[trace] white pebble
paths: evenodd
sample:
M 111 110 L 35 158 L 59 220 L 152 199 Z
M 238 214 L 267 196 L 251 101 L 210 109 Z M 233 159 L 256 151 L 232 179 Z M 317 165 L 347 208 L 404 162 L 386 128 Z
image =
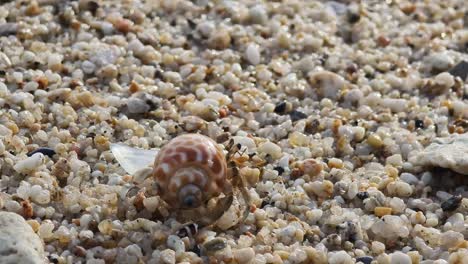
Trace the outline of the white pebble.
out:
M 87 60 L 85 60 L 82 64 L 81 66 L 84 73 L 88 74 L 92 74 L 94 72 L 96 68 L 95 64 Z
M 137 245 L 135 244 L 133 244 L 126 247 L 125 250 L 130 256 L 136 256 L 138 258 L 142 258 L 143 256 L 141 248 Z
M 397 252 L 392 253 L 389 255 L 391 260 L 390 264 L 411 264 L 412 262 L 410 257 L 406 254 L 397 251 Z
M 257 45 L 253 43 L 252 43 L 248 45 L 246 51 L 246 58 L 251 64 L 256 65 L 260 63 L 261 58 L 259 49 Z
M 373 241 L 371 245 L 371 249 L 373 253 L 377 255 L 382 253 L 385 252 L 385 244 L 384 244 L 381 242 L 377 241 Z
M 155 212 L 159 205 L 159 198 L 154 196 L 152 197 L 148 197 L 143 200 L 143 204 L 146 209 L 150 212 Z
M 413 185 L 417 183 L 419 182 L 417 181 L 419 181 L 417 177 L 412 174 L 404 172 L 404 173 L 401 174 L 400 177 L 401 180 L 409 184 L 413 184 Z
M 236 259 L 238 263 L 247 263 L 255 257 L 255 251 L 252 249 L 254 248 L 248 247 L 250 248 L 246 248 L 235 250 L 233 250 L 233 254 L 235 261 Z
M 396 167 L 401 167 L 403 164 L 402 156 L 399 154 L 395 154 L 386 158 L 386 164 L 395 166 Z
M 165 249 L 167 250 L 163 250 L 160 255 L 160 259 L 161 263 L 168 264 L 174 264 L 176 263 L 175 252 L 171 249 Z
M 185 245 L 183 241 L 177 236 L 174 235 L 170 235 L 167 239 L 167 246 L 175 251 L 176 253 L 185 252 Z
M 264 143 L 259 146 L 258 151 L 262 153 L 269 154 L 272 158 L 277 159 L 281 157 L 281 148 L 277 145 L 274 143 L 268 141 Z
M 19 213 L 22 209 L 21 205 L 16 201 L 12 200 L 7 200 L 9 201 L 6 201 L 4 206 L 7 211 L 12 212 Z
M 449 230 L 449 231 L 442 233 L 440 239 L 441 237 L 441 245 L 446 249 L 453 248 L 460 244 L 460 243 L 464 241 L 464 237 L 462 233 L 457 232 Z
M 91 230 L 81 230 L 79 234 L 79 238 L 84 239 L 89 239 L 93 238 L 94 234 Z
M 249 17 L 251 22 L 254 23 L 259 24 L 263 24 L 267 22 L 268 20 L 268 15 L 263 5 L 254 5 L 249 11 Z
M 330 252 L 329 254 L 328 263 L 333 264 L 350 264 L 354 263 L 354 262 L 350 255 L 345 251 L 341 250 L 342 251 L 334 252 Z
M 26 173 L 31 172 L 38 168 L 39 166 L 43 164 L 44 160 L 44 155 L 41 153 L 35 153 L 34 155 L 18 162 L 18 163 L 13 166 L 14 170 L 20 173 Z

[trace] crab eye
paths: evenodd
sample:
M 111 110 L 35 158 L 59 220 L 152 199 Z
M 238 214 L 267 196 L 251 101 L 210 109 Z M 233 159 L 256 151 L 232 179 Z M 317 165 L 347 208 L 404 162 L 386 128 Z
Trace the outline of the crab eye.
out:
M 202 198 L 202 193 L 199 187 L 193 184 L 188 184 L 181 188 L 179 192 L 179 199 L 180 205 L 184 208 L 196 208 L 200 206 L 201 206 Z
M 183 201 L 184 206 L 190 208 L 194 207 L 196 203 L 196 198 L 194 196 L 190 195 L 190 196 L 185 197 Z

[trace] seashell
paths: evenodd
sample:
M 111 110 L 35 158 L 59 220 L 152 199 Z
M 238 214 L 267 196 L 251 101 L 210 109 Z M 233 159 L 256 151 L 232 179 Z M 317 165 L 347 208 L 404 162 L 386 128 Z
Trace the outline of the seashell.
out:
M 231 140 L 228 146 L 227 155 L 224 154 L 224 149 L 211 138 L 198 134 L 183 134 L 171 140 L 159 150 L 148 150 L 138 149 L 122 144 L 111 144 L 110 148 L 116 159 L 128 173 L 139 179 L 137 182 L 143 186 L 145 182 L 146 174 L 154 177 L 151 186 L 147 186 L 149 191 L 153 190 L 170 208 L 176 209 L 177 219 L 183 221 L 195 222 L 200 226 L 210 225 L 219 219 L 232 205 L 234 198 L 234 194 L 240 191 L 246 204 L 250 204 L 250 198 L 244 183 L 243 176 L 239 174 L 232 156 L 240 151 L 241 145 Z M 121 197 L 133 196 L 128 188 Z M 248 215 L 250 207 L 246 205 L 244 219 Z
M 110 149 L 113 154 L 115 158 L 125 171 L 131 175 L 135 175 L 139 171 L 148 167 L 152 165 L 159 150 L 149 150 L 134 148 L 121 143 L 110 143 Z
M 227 164 L 223 150 L 215 141 L 208 137 L 198 134 L 184 134 L 173 139 L 166 144 L 159 152 L 155 160 L 153 174 L 159 186 L 159 195 L 168 205 L 174 208 L 180 208 L 187 209 L 200 207 L 206 201 L 221 194 L 227 186 Z

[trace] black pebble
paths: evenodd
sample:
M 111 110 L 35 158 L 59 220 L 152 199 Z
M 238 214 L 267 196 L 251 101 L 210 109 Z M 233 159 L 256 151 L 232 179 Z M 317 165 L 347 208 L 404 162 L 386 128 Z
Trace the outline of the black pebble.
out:
M 423 120 L 417 119 L 416 118 L 415 123 L 416 128 L 424 128 L 424 124 Z
M 290 114 L 291 121 L 293 122 L 303 119 L 307 118 L 307 115 L 304 113 L 297 110 L 293 110 Z
M 360 19 L 361 18 L 360 15 L 352 12 L 349 12 L 347 16 L 348 18 L 348 22 L 352 24 L 357 23 Z
M 449 73 L 455 77 L 459 77 L 463 80 L 461 81 L 465 81 L 468 75 L 468 61 L 462 61 L 459 63 L 450 70 L 449 69 Z
M 365 192 L 358 192 L 356 196 L 360 199 L 363 200 L 369 197 L 369 196 L 368 192 L 364 191 Z
M 48 156 L 48 157 L 52 158 L 56 153 L 53 149 L 45 147 L 41 147 L 28 153 L 27 156 L 29 157 L 35 154 L 36 153 L 41 153 Z
M 442 207 L 443 211 L 452 211 L 456 210 L 459 206 L 462 200 L 462 196 L 458 195 L 459 196 L 453 196 L 447 200 L 445 201 L 441 204 L 441 209 Z
M 373 258 L 369 256 L 366 256 L 362 257 L 356 258 L 356 262 L 361 262 L 365 264 L 370 264 L 373 260 Z
M 188 24 L 191 29 L 195 29 L 195 28 L 197 25 L 193 20 L 189 19 L 187 19 Z
M 87 7 L 87 8 L 93 15 L 94 16 L 95 16 L 99 7 L 99 4 L 97 2 L 93 1 L 89 1 Z
M 264 199 L 261 204 L 261 207 L 259 208 L 264 208 L 265 206 L 270 204 L 270 202 L 265 199 Z
M 198 225 L 194 223 L 193 223 L 191 224 L 190 224 L 181 228 L 181 229 L 176 232 L 176 235 L 180 237 L 180 238 L 187 237 L 187 236 L 191 237 L 195 236 L 198 232 Z
M 284 102 L 282 102 L 278 104 L 275 107 L 274 112 L 280 114 L 284 113 L 286 109 L 286 103 Z
M 197 255 L 197 256 L 201 256 L 201 250 L 199 246 L 200 245 L 195 245 L 193 249 L 191 250 L 189 251 L 191 251 Z
M 278 166 L 273 169 L 279 172 L 277 173 L 280 175 L 284 172 L 284 168 L 283 168 L 279 166 Z

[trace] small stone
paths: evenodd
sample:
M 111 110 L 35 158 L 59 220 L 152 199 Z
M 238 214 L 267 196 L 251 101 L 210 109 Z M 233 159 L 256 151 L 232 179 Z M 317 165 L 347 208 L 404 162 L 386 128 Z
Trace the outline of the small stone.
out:
M 328 263 L 335 264 L 343 263 L 344 264 L 349 264 L 354 263 L 350 255 L 343 250 L 341 250 L 341 251 L 329 253 Z
M 274 112 L 278 114 L 284 114 L 286 112 L 287 108 L 287 102 L 281 102 L 277 104 L 274 109 Z
M 143 100 L 136 98 L 130 98 L 127 103 L 128 111 L 131 113 L 135 114 L 139 114 L 146 113 L 150 111 L 150 106 L 143 101 Z
M 322 173 L 323 167 L 323 165 L 315 160 L 316 159 L 306 159 L 300 163 L 300 168 L 304 173 L 313 177 L 319 175 L 321 171 Z
M 368 192 L 364 192 L 366 191 L 362 192 L 358 192 L 356 196 L 360 199 L 363 200 L 369 197 L 369 196 Z
M 422 224 L 426 222 L 426 218 L 423 212 L 415 212 L 411 215 L 410 219 L 413 224 Z
M 310 139 L 304 134 L 297 131 L 293 131 L 289 136 L 288 140 L 291 146 L 296 147 L 300 146 L 301 147 L 305 147 L 309 145 Z
M 96 65 L 93 63 L 87 60 L 85 60 L 82 64 L 81 66 L 84 73 L 89 74 L 95 73 L 94 72 L 96 68 Z
M 268 16 L 267 12 L 264 7 L 265 6 L 260 5 L 256 5 L 249 9 L 249 19 L 251 23 L 258 24 L 265 24 L 268 20 Z
M 177 253 L 185 252 L 185 245 L 183 241 L 177 236 L 173 235 L 170 235 L 167 240 L 167 246 L 172 249 Z
M 18 23 L 4 23 L 0 24 L 0 36 L 4 36 L 15 35 L 18 31 L 19 26 Z
M 210 38 L 209 41 L 209 46 L 212 48 L 221 50 L 226 49 L 230 46 L 231 42 L 231 37 L 228 31 L 220 29 L 217 29 L 216 31 L 212 33 Z
M 388 207 L 375 207 L 374 212 L 375 215 L 381 217 L 385 215 L 391 215 L 392 213 L 392 208 Z
M 441 207 L 443 210 L 448 212 L 456 210 L 460 205 L 463 197 L 460 195 L 456 195 L 458 196 L 453 196 L 441 204 Z
M 254 186 L 259 180 L 260 174 L 260 170 L 257 168 L 244 167 L 239 170 L 239 174 L 246 180 L 249 185 Z
M 401 181 L 395 181 L 397 182 L 392 182 L 387 185 L 387 192 L 392 195 L 395 195 L 399 197 L 410 197 L 413 192 L 413 188 L 408 183 Z
M 339 75 L 335 73 L 328 71 L 321 71 L 319 72 L 311 73 L 308 78 L 309 81 L 313 87 L 317 89 L 317 94 L 322 97 L 333 99 L 337 99 L 340 95 L 341 90 L 345 89 L 346 84 L 345 80 Z
M 458 63 L 458 64 L 448 71 L 449 73 L 455 77 L 460 77 L 462 81 L 466 81 L 468 74 L 468 61 L 462 61 Z
M 394 252 L 389 255 L 391 260 L 390 264 L 411 264 L 412 262 L 410 257 L 406 254 L 402 252 Z
M 253 248 L 249 247 L 250 248 L 246 248 L 235 250 L 233 250 L 233 254 L 235 261 L 236 259 L 238 263 L 247 263 L 253 259 L 254 259 L 255 255 L 255 250 L 254 252 Z
M 174 264 L 176 263 L 176 259 L 175 252 L 171 249 L 166 249 L 162 251 L 160 255 L 160 259 L 161 263 L 168 264 Z
M 377 255 L 378 255 L 385 252 L 385 244 L 382 243 L 378 241 L 373 241 L 371 245 L 371 249 L 374 254 Z
M 360 257 L 356 258 L 356 262 L 358 263 L 367 264 L 371 264 L 373 260 L 373 258 L 369 256 L 363 256 L 365 257 Z
M 26 173 L 31 172 L 35 170 L 41 165 L 44 163 L 44 155 L 41 153 L 37 153 L 33 155 L 32 156 L 20 161 L 16 164 L 15 164 L 13 168 L 18 172 L 21 173 Z
M 396 167 L 401 167 L 403 163 L 403 160 L 401 154 L 395 154 L 386 158 L 386 164 L 392 165 Z
M 260 63 L 261 60 L 259 48 L 259 47 L 255 44 L 252 43 L 248 45 L 246 51 L 246 58 L 252 65 L 256 65 Z
M 0 212 L 0 253 L 1 251 L 0 262 L 5 263 L 45 263 L 46 260 L 42 241 L 27 222 L 23 218 L 17 214 L 9 212 Z
M 442 233 L 440 239 L 441 245 L 446 249 L 454 248 L 455 247 L 464 241 L 464 237 L 462 233 L 457 232 L 450 230 L 449 231 Z
M 342 169 L 344 165 L 342 160 L 337 158 L 330 158 L 328 162 L 328 166 L 329 168 L 333 168 Z
M 415 127 L 418 129 L 423 129 L 424 127 L 424 121 L 419 119 L 416 119 L 415 122 Z
M 440 52 L 427 56 L 424 60 L 430 68 L 431 71 L 440 72 L 448 70 L 454 63 L 453 59 L 446 53 L 444 52 Z
M 213 253 L 211 252 L 214 252 L 219 251 L 225 249 L 227 246 L 226 240 L 221 238 L 215 238 L 213 239 L 208 241 L 203 244 L 203 247 L 205 251 Z
M 453 86 L 455 83 L 453 76 L 451 75 L 447 72 L 443 72 L 434 77 L 434 81 L 437 86 L 442 87 L 446 90 Z
M 381 35 L 377 39 L 377 44 L 378 42 L 379 46 L 384 47 L 388 46 L 390 43 L 391 42 L 389 38 Z
M 281 147 L 280 147 L 274 143 L 273 143 L 269 141 L 262 144 L 258 147 L 258 151 L 261 153 L 264 153 L 269 155 L 273 158 L 275 159 L 279 159 L 282 155 L 281 151 Z
M 294 110 L 289 113 L 292 123 L 293 122 L 294 122 L 307 118 L 307 115 L 306 114 L 302 112 L 297 110 Z
M 404 209 L 405 211 L 406 205 L 403 199 L 396 197 L 392 197 L 389 203 L 389 205 L 392 209 L 392 213 L 398 214 L 403 213 Z
M 408 173 L 405 172 L 400 175 L 400 180 L 401 180 L 409 184 L 413 184 L 413 185 L 418 183 L 419 181 L 417 177 L 415 175 Z
M 334 186 L 332 182 L 327 180 L 323 180 L 325 181 L 315 181 L 311 183 L 308 183 L 304 184 L 304 188 L 308 193 L 312 193 L 317 196 L 324 198 L 328 198 L 329 197 L 333 194 Z
M 144 207 L 150 212 L 155 212 L 159 205 L 159 198 L 154 196 L 152 197 L 148 197 L 144 198 L 143 203 Z
M 407 252 L 407 254 L 411 259 L 411 263 L 415 264 L 419 264 L 422 258 L 422 257 L 418 251 L 409 251 L 411 252 Z
M 379 135 L 375 134 L 371 134 L 367 139 L 367 143 L 374 148 L 379 148 L 383 146 L 383 141 Z
M 409 230 L 405 225 L 402 219 L 398 216 L 389 215 L 385 215 L 379 220 L 374 223 L 371 227 L 372 232 L 379 236 L 383 238 L 390 239 L 396 239 L 400 237 L 404 238 L 409 235 Z
M 38 153 L 43 153 L 41 154 L 46 155 L 50 158 L 52 158 L 56 153 L 54 149 L 46 147 L 40 147 L 28 153 L 27 156 L 30 157 L 35 154 Z

